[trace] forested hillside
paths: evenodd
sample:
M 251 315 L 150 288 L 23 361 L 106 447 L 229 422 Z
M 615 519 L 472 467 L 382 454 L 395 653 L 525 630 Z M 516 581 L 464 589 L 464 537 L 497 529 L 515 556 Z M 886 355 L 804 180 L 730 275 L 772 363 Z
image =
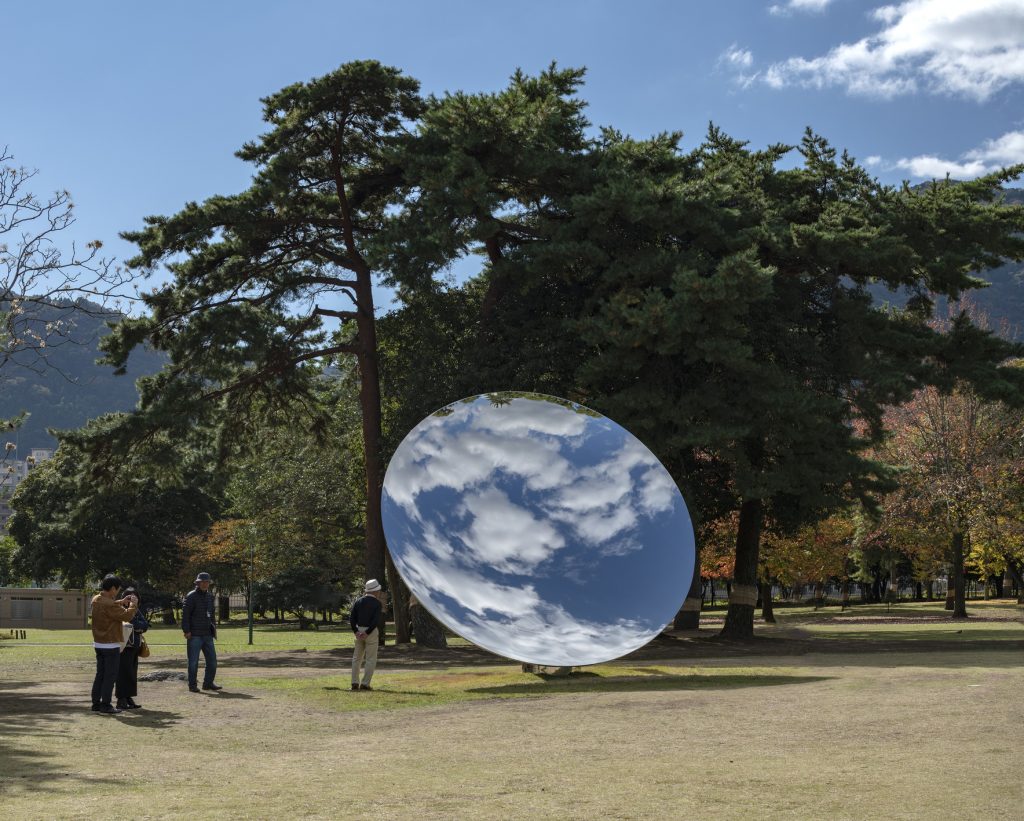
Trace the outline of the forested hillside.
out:
M 97 365 L 99 339 L 109 332 L 106 322 L 116 321 L 120 315 L 103 309 L 96 304 L 83 303 L 84 310 L 69 311 L 66 306 L 54 306 L 32 318 L 33 323 L 62 322 L 62 331 L 44 351 L 20 353 L 0 371 L 0 419 L 10 418 L 24 411 L 30 414 L 18 432 L 5 434 L 5 441 L 17 441 L 20 455 L 24 456 L 31 448 L 54 447 L 57 441 L 46 432 L 49 428 L 66 429 L 79 427 L 88 420 L 104 413 L 132 409 L 138 400 L 134 380 L 143 374 L 156 372 L 164 361 L 163 354 L 141 349 L 133 354 L 126 375 L 115 376 L 111 367 Z

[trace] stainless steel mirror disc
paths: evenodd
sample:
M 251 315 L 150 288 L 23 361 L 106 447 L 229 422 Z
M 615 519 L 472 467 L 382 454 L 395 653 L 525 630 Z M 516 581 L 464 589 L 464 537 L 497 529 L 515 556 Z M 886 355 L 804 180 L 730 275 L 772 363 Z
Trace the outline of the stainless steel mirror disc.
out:
M 508 658 L 541 665 L 570 666 L 593 664 L 617 658 L 651 641 L 674 616 L 686 596 L 694 568 L 694 533 L 686 505 L 670 474 L 640 441 L 610 419 L 566 400 L 537 394 L 507 392 L 467 398 L 433 413 L 412 430 L 397 449 L 385 476 L 382 504 L 385 536 L 397 569 L 417 599 L 447 627 L 477 645 Z

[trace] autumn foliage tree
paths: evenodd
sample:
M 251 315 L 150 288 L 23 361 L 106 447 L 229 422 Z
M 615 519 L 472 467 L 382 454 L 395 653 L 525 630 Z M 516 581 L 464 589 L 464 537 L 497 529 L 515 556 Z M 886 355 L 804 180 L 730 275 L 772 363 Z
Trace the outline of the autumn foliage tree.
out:
M 886 416 L 886 424 L 892 435 L 886 447 L 887 457 L 903 469 L 897 503 L 919 519 L 928 520 L 928 529 L 938 529 L 946 535 L 948 547 L 946 557 L 951 566 L 954 591 L 954 618 L 966 618 L 965 558 L 973 535 L 990 537 L 1005 514 L 1001 507 L 1012 499 L 1015 470 L 1015 455 L 1019 453 L 1020 424 L 1006 424 L 1020 415 L 998 402 L 986 401 L 966 383 L 959 382 L 948 393 L 931 387 L 918 391 L 909 402 L 891 409 Z

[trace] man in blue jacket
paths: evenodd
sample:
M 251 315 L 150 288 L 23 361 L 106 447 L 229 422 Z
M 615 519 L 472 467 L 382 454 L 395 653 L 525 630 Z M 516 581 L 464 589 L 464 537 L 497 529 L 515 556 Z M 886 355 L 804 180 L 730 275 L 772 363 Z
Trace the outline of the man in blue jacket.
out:
M 205 660 L 204 682 L 202 686 L 204 690 L 219 691 L 222 687 L 214 683 L 217 666 L 215 644 L 216 632 L 214 595 L 209 590 L 212 580 L 210 573 L 200 572 L 195 581 L 195 589 L 186 596 L 182 609 L 182 628 L 187 644 L 188 674 L 188 683 L 190 692 L 200 692 L 197 683 L 199 656 L 201 651 Z
M 352 666 L 351 690 L 372 690 L 370 684 L 376 665 L 380 634 L 377 629 L 384 624 L 383 609 L 384 593 L 377 579 L 369 579 L 364 586 L 364 595 L 353 604 L 350 613 L 350 626 L 355 635 Z M 361 685 L 359 679 L 360 665 L 366 660 Z

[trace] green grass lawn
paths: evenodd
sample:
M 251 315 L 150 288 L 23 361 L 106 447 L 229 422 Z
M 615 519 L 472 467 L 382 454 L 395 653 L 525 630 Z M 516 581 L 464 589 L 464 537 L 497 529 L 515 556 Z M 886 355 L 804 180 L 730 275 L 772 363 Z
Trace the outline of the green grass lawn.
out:
M 584 668 L 565 678 L 523 674 L 519 665 L 455 654 L 447 657 L 387 647 L 369 693 L 349 690 L 350 631 L 343 625 L 301 632 L 296 625 L 258 625 L 250 648 L 244 621 L 220 628 L 221 694 L 189 693 L 182 681 L 140 682 L 141 710 L 108 719 L 87 709 L 94 664 L 89 630 L 29 630 L 26 641 L 0 641 L 0 816 L 14 818 L 176 818 L 431 819 L 597 818 L 836 819 L 1009 817 L 1024 801 L 1013 721 L 1024 689 L 1024 625 L 1013 602 L 971 602 L 972 619 L 952 623 L 940 603 L 859 606 L 849 609 L 778 608 L 778 625 L 757 625 L 762 641 L 740 646 L 708 640 L 720 629 L 711 623 L 693 640 L 657 644 L 658 661 L 626 660 Z M 153 651 L 140 670 L 184 669 L 184 642 L 178 628 L 155 625 L 149 635 Z M 894 798 L 878 804 L 881 789 Z
M 524 674 L 513 664 L 420 667 L 396 657 L 381 662 L 372 692 L 350 692 L 346 654 L 329 651 L 237 653 L 219 677 L 225 692 L 190 694 L 181 682 L 142 682 L 138 698 L 144 709 L 110 718 L 87 710 L 92 667 L 82 646 L 76 662 L 37 655 L 24 669 L 6 666 L 12 654 L 0 652 L 0 803 L 4 818 L 220 819 L 296 817 L 306 819 L 580 819 L 607 818 L 922 819 L 1011 817 L 1024 800 L 1013 721 L 1024 685 L 1024 664 L 1019 653 L 969 650 L 889 654 L 884 660 L 872 651 L 801 658 L 730 655 L 719 660 L 611 663 L 563 679 Z

